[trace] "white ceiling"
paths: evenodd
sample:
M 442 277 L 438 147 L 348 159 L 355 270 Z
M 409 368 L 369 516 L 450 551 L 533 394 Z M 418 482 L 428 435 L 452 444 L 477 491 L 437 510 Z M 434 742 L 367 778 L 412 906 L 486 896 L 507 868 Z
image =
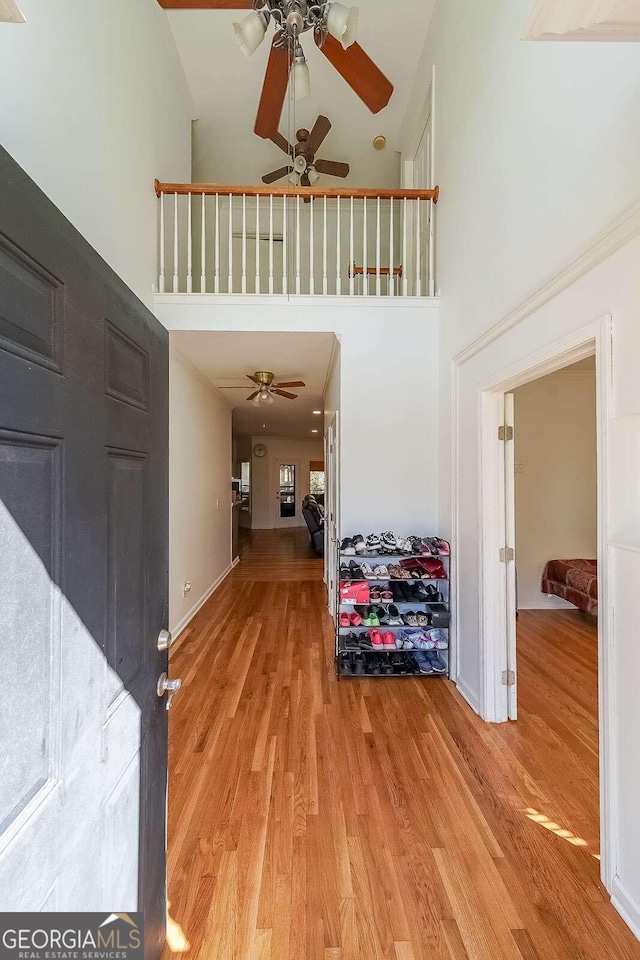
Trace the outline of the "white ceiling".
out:
M 171 344 L 215 386 L 233 408 L 233 429 L 236 436 L 278 436 L 311 438 L 323 433 L 323 417 L 312 414 L 312 410 L 323 410 L 323 394 L 335 341 L 333 333 L 259 333 L 190 331 L 171 333 Z M 263 410 L 245 401 L 255 388 L 245 375 L 267 369 L 276 375 L 276 381 L 304 380 L 306 387 L 288 391 L 299 395 L 297 400 L 278 397 Z M 244 389 L 229 389 L 240 385 Z
M 346 182 L 354 186 L 393 187 L 400 184 L 399 135 L 432 13 L 434 0 L 370 0 L 360 4 L 358 41 L 395 87 L 389 106 L 373 116 L 317 48 L 310 32 L 302 38 L 311 74 L 312 98 L 295 104 L 295 119 L 291 129 L 311 128 L 319 113 L 328 116 L 334 126 L 318 154 L 323 158 L 351 163 L 351 174 Z M 253 131 L 273 29 L 250 60 L 246 60 L 235 44 L 232 23 L 246 15 L 246 11 L 176 10 L 167 13 L 199 117 L 194 126 L 194 182 L 258 184 L 262 175 L 286 164 L 286 157 L 275 145 L 256 136 Z M 387 137 L 387 147 L 382 151 L 373 150 L 372 140 L 379 133 Z M 279 128 L 285 136 L 289 131 L 287 99 Z M 328 177 L 322 181 L 336 185 L 342 182 Z

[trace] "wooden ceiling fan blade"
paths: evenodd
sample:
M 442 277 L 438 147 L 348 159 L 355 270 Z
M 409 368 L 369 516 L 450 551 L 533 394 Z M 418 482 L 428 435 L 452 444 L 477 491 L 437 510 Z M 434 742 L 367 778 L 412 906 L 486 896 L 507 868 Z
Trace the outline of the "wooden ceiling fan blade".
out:
M 304 387 L 307 385 L 301 381 L 293 381 L 291 382 L 283 382 L 274 384 L 274 387 L 278 388 L 293 387 Z
M 264 139 L 271 139 L 277 134 L 288 84 L 290 65 L 289 53 L 286 47 L 277 47 L 272 45 L 267 66 L 254 132 Z
M 250 395 L 246 400 L 247 402 L 252 401 L 260 394 L 260 391 L 256 391 Z
M 252 9 L 253 5 L 252 0 L 158 0 L 160 6 L 166 9 L 227 9 Z
M 289 166 L 285 166 L 269 174 L 262 177 L 262 181 L 266 184 L 270 184 L 274 182 L 291 173 L 293 168 Z
M 324 116 L 319 116 L 316 121 L 307 141 L 307 147 L 310 151 L 312 155 L 316 153 L 331 129 L 332 125 L 328 118 Z
M 377 113 L 387 105 L 393 92 L 393 86 L 357 42 L 354 43 L 345 51 L 340 43 L 328 34 L 322 47 L 320 34 L 315 34 L 316 43 L 343 78 L 373 113 Z
M 349 164 L 340 162 L 319 159 L 314 163 L 317 172 L 341 178 L 345 178 L 349 175 L 350 169 Z
M 270 139 L 288 155 L 293 157 L 294 153 L 294 149 L 289 143 L 284 136 L 283 136 L 277 131 L 271 135 Z
M 271 392 L 279 396 L 281 396 L 291 400 L 299 398 L 296 395 L 280 389 L 274 388 Z

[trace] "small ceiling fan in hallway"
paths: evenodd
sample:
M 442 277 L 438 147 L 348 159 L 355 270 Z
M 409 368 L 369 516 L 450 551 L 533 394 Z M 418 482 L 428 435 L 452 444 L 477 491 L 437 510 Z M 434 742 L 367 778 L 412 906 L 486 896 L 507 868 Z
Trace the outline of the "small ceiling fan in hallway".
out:
M 274 383 L 275 377 L 274 373 L 267 371 L 257 371 L 252 375 L 245 375 L 259 388 L 246 398 L 247 402 L 253 402 L 257 405 L 264 403 L 274 403 L 274 395 L 283 397 L 289 400 L 297 399 L 298 395 L 282 389 L 286 387 L 291 388 L 299 388 L 307 386 L 303 381 L 291 381 L 278 383 Z M 227 387 L 224 389 L 247 389 L 243 387 Z
M 315 155 L 331 129 L 331 124 L 327 117 L 319 116 L 311 132 L 304 127 L 296 132 L 297 142 L 293 148 L 280 133 L 276 132 L 270 139 L 290 157 L 290 164 L 261 177 L 265 184 L 270 184 L 288 175 L 290 182 L 303 186 L 315 186 L 322 173 L 335 177 L 346 178 L 350 171 L 349 164 L 335 161 L 319 159 L 315 161 Z
M 300 38 L 305 32 L 312 31 L 316 45 L 373 114 L 377 113 L 387 105 L 395 88 L 355 40 L 359 11 L 332 0 L 216 0 L 157 0 L 164 9 L 250 9 L 248 15 L 239 23 L 234 24 L 237 43 L 245 56 L 250 57 L 264 40 L 271 21 L 276 25 L 255 125 L 255 134 L 267 140 L 277 131 L 291 73 L 293 90 L 297 99 L 305 99 L 311 95 L 309 70 Z

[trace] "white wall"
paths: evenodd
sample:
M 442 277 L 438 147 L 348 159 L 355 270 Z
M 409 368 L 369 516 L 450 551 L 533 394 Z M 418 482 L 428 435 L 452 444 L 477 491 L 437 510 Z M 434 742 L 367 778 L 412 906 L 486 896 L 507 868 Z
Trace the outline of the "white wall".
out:
M 621 834 L 614 856 L 612 888 L 640 932 L 640 822 L 636 816 L 640 778 L 640 756 L 628 731 L 640 727 L 640 700 L 631 678 L 640 675 L 640 653 L 636 625 L 640 617 L 640 591 L 628 588 L 636 576 L 640 530 L 640 378 L 637 374 L 640 338 L 637 314 L 640 297 L 640 204 L 640 128 L 637 123 L 640 65 L 636 44 L 525 43 L 519 39 L 532 6 L 530 0 L 449 0 L 438 5 L 415 93 L 418 100 L 429 86 L 432 62 L 436 65 L 436 166 L 442 197 L 437 209 L 437 282 L 442 294 L 441 395 L 451 397 L 452 415 L 444 404 L 441 425 L 441 516 L 445 532 L 457 522 L 459 687 L 475 707 L 482 710 L 484 694 L 481 684 L 479 530 L 479 403 L 481 384 L 567 335 L 609 313 L 613 318 L 613 416 L 609 426 L 609 488 L 607 514 L 615 616 L 613 674 L 617 728 L 611 788 Z M 501 320 L 494 335 L 462 355 L 459 351 Z
M 309 492 L 309 464 L 311 460 L 324 460 L 324 446 L 322 438 L 314 439 L 306 439 L 274 437 L 252 437 L 252 449 L 258 442 L 267 447 L 267 454 L 263 457 L 257 457 L 252 452 L 251 463 L 251 524 L 253 529 L 269 529 L 275 527 L 278 511 L 276 473 L 277 465 L 281 462 L 296 462 L 299 466 L 296 495 L 296 514 L 299 526 L 305 526 L 305 521 L 301 514 L 301 501 Z
M 210 383 L 173 347 L 170 352 L 170 585 L 169 596 L 171 630 L 175 633 L 183 626 L 191 613 L 231 566 L 231 487 L 232 463 L 231 408 Z M 192 591 L 182 598 L 183 586 L 188 579 L 192 582 Z
M 153 190 L 153 179 L 190 181 L 191 129 L 192 110 L 166 16 L 155 0 L 20 0 L 27 24 L 0 26 L 0 142 L 138 296 L 150 305 L 153 283 L 156 279 L 157 203 Z
M 547 561 L 556 558 L 597 558 L 597 453 L 595 371 L 568 369 L 525 384 L 514 391 L 515 417 L 515 498 L 518 599 L 520 608 L 575 608 L 563 599 L 541 593 L 541 575 Z
M 392 528 L 399 533 L 432 533 L 438 530 L 438 419 L 443 395 L 445 412 L 449 405 L 439 383 L 439 300 L 350 300 L 346 298 L 297 298 L 197 297 L 157 296 L 154 308 L 157 315 L 169 330 L 217 330 L 332 331 L 340 339 L 340 446 L 341 468 L 341 534 L 366 533 Z

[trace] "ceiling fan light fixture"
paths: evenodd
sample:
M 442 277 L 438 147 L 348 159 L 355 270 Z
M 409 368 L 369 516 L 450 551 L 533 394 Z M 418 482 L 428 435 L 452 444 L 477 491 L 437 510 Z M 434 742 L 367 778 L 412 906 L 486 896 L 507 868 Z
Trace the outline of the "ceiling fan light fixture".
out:
M 307 175 L 309 182 L 312 187 L 317 183 L 320 178 L 319 174 L 317 172 L 313 167 L 309 167 L 307 171 Z
M 288 182 L 293 186 L 300 186 L 300 176 L 295 170 L 288 176 Z
M 250 58 L 264 40 L 268 23 L 263 14 L 252 11 L 239 23 L 233 23 L 236 41 L 240 49 L 246 58 Z
M 328 32 L 337 40 L 342 44 L 343 49 L 347 49 L 356 41 L 359 15 L 359 8 L 355 7 L 350 8 L 339 2 L 330 3 L 326 16 L 326 24 Z
M 292 73 L 296 101 L 307 99 L 311 97 L 311 89 L 309 68 L 304 57 L 296 57 L 294 61 Z

